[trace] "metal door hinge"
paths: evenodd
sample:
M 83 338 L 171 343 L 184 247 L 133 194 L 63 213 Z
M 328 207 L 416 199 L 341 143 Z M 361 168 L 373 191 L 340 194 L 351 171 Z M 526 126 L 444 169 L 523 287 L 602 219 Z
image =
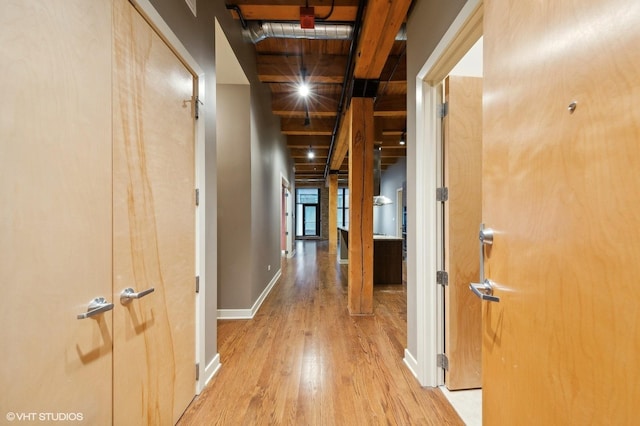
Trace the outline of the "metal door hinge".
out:
M 200 105 L 203 105 L 203 103 L 196 95 L 195 99 L 194 112 L 195 119 L 198 120 L 199 118 L 199 113 Z
M 445 355 L 447 354 L 438 354 L 437 357 L 437 366 L 444 369 L 444 370 L 448 370 L 449 368 L 449 364 L 448 357 Z
M 199 293 L 200 281 L 200 280 L 199 276 L 196 276 L 195 279 L 195 292 L 198 293 Z
M 436 189 L 436 200 L 440 202 L 444 202 L 448 201 L 448 188 L 446 187 L 441 187 Z
M 437 271 L 436 282 L 440 285 L 447 286 L 448 284 L 448 272 L 444 271 Z
M 199 189 L 195 189 L 195 205 L 198 206 L 199 206 L 199 201 L 200 203 L 199 197 L 200 199 L 199 194 Z
M 200 374 L 199 367 L 199 363 L 196 363 L 195 366 L 196 373 L 195 376 L 195 380 L 198 381 L 199 379 Z
M 439 106 L 439 114 L 441 118 L 443 118 L 447 116 L 449 107 L 448 102 L 445 102 Z

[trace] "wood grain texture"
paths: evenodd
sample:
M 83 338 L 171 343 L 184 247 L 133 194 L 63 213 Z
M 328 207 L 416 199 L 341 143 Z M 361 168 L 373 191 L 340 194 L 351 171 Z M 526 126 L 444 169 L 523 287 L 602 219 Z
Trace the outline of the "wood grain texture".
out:
M 606 1 L 550 1 L 526 2 L 495 0 L 485 2 L 483 201 L 484 222 L 497 231 L 487 262 L 487 276 L 495 281 L 500 303 L 483 304 L 483 410 L 485 424 L 634 424 L 638 422 L 640 330 L 640 289 L 638 285 L 640 246 L 640 155 L 638 141 L 640 128 L 640 3 L 621 0 Z M 566 107 L 575 100 L 578 108 L 571 115 Z
M 402 424 L 407 425 L 463 425 L 461 421 L 438 389 L 422 388 L 402 362 L 403 351 L 406 344 L 406 285 L 376 286 L 374 294 L 375 316 L 350 316 L 346 308 L 347 290 L 347 265 L 337 265 L 335 255 L 327 253 L 327 242 L 298 241 L 296 248 L 296 257 L 284 262 L 282 276 L 253 319 L 244 321 L 219 321 L 218 326 L 218 343 L 222 364 L 221 370 L 186 412 L 178 425 L 354 425 Z
M 193 398 L 195 391 L 195 302 L 194 283 L 195 275 L 194 124 L 192 107 L 193 77 L 172 52 L 127 0 L 116 0 L 114 11 L 114 75 L 113 79 L 114 131 L 113 153 L 114 205 L 114 285 L 113 296 L 118 306 L 114 313 L 114 424 L 174 424 Z M 119 302 L 119 293 L 128 286 L 138 291 L 155 287 L 155 292 L 124 305 Z
M 479 282 L 478 233 L 482 217 L 482 78 L 449 76 L 445 84 L 445 94 L 448 105 L 448 113 L 444 120 L 444 175 L 445 185 L 449 190 L 449 200 L 445 204 L 444 218 L 445 226 L 445 269 L 449 275 L 449 284 L 445 288 L 445 349 L 449 362 L 449 368 L 445 376 L 446 387 L 451 390 L 477 388 L 481 387 L 481 325 L 482 321 L 481 302 L 469 289 L 470 282 Z
M 0 322 L 0 412 L 4 423 L 6 413 L 82 413 L 86 424 L 111 425 L 112 312 L 104 313 L 96 319 L 77 320 L 76 315 L 87 311 L 87 304 L 98 295 L 111 300 L 111 96 L 110 85 L 111 63 L 111 5 L 109 1 L 89 2 L 82 0 L 7 1 L 0 2 L 0 58 L 2 102 L 0 106 Z
M 349 289 L 348 306 L 350 314 L 373 314 L 373 167 L 374 143 L 373 98 L 353 98 L 351 102 L 351 137 L 349 148 L 349 239 L 348 243 L 349 269 L 348 285 Z

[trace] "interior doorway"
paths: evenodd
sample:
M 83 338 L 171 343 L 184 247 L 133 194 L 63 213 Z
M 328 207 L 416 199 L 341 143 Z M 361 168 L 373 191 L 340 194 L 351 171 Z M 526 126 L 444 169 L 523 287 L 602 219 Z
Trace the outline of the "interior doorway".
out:
M 416 346 L 415 359 L 411 353 L 405 355 L 405 362 L 414 368 L 415 375 L 423 386 L 441 386 L 444 382 L 444 370 L 438 366 L 439 354 L 443 354 L 443 343 L 444 317 L 442 300 L 444 296 L 443 286 L 437 284 L 437 273 L 440 269 L 442 256 L 439 256 L 438 249 L 443 234 L 435 232 L 438 228 L 438 212 L 440 203 L 436 197 L 439 161 L 437 148 L 441 140 L 441 128 L 440 117 L 442 90 L 438 87 L 450 73 L 454 67 L 482 35 L 483 13 L 483 0 L 471 0 L 466 2 L 449 28 L 417 74 L 416 97 L 416 117 L 415 140 L 422 142 L 415 145 L 414 189 L 417 194 L 427 194 L 417 200 L 409 214 L 421 219 L 413 222 L 415 227 L 412 233 L 419 244 L 411 245 L 415 248 L 410 258 L 416 263 L 408 264 L 408 275 L 416 278 Z M 481 422 L 481 415 L 476 411 L 472 417 L 477 422 Z

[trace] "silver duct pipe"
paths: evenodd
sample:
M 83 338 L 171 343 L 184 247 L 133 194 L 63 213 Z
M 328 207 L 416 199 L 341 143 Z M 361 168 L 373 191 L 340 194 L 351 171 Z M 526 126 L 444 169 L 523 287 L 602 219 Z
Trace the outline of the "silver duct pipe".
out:
M 314 39 L 325 40 L 350 40 L 353 29 L 352 25 L 344 24 L 338 24 L 316 23 L 315 29 L 302 29 L 298 23 L 263 22 L 251 21 L 243 31 L 243 35 L 245 39 L 255 44 L 268 38 Z M 396 37 L 396 40 L 406 40 L 406 28 L 402 26 Z

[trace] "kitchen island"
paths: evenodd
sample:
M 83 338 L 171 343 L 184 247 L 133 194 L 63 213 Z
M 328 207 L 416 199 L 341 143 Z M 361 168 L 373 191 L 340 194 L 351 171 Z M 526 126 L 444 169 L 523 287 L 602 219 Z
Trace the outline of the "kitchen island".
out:
M 373 284 L 402 284 L 402 249 L 403 239 L 400 237 L 374 234 L 373 239 Z M 340 248 L 339 252 L 340 256 L 340 263 L 348 263 L 348 229 L 340 227 L 339 232 L 340 236 L 339 240 Z

